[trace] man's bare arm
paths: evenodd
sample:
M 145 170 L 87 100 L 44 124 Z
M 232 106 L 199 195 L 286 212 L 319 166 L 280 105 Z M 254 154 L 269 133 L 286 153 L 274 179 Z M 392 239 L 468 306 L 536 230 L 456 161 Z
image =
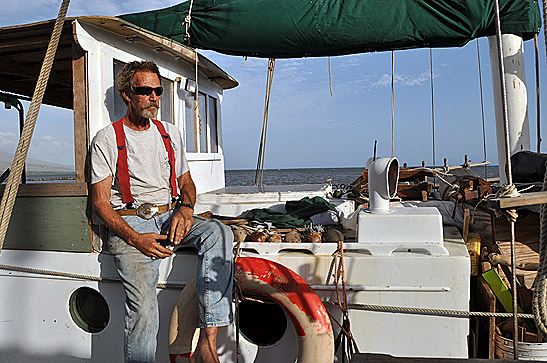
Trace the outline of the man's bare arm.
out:
M 154 233 L 138 233 L 131 228 L 119 214 L 115 212 L 110 204 L 110 195 L 111 191 L 112 177 L 108 177 L 105 179 L 92 185 L 92 204 L 95 212 L 105 223 L 108 227 L 115 232 L 130 245 L 135 247 L 141 251 L 145 255 L 151 257 L 162 258 L 169 257 L 173 252 L 159 244 L 157 240 L 166 240 L 167 236 Z
M 169 234 L 170 243 L 179 244 L 184 237 L 188 234 L 193 222 L 193 209 L 188 207 L 182 206 L 173 216 L 170 227 Z M 196 188 L 189 171 L 188 171 L 177 179 L 180 192 L 180 202 L 193 206 L 195 205 L 196 197 Z

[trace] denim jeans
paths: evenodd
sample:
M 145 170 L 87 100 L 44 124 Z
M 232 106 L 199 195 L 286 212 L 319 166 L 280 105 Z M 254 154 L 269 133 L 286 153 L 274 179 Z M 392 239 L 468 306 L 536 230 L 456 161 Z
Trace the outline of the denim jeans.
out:
M 124 349 L 126 362 L 155 362 L 156 339 L 159 325 L 159 317 L 156 287 L 159 277 L 159 266 L 162 260 L 148 257 L 119 237 L 114 232 L 110 232 L 108 240 L 109 249 L 113 256 L 126 293 L 125 310 Z M 196 279 L 198 298 L 200 328 L 224 326 L 229 325 L 233 319 L 232 311 L 233 251 L 233 235 L 230 229 L 217 220 L 208 220 L 194 215 L 194 221 L 188 234 L 182 241 L 180 246 L 192 246 L 196 248 L 198 261 Z M 134 216 L 123 216 L 124 220 L 137 232 L 142 233 L 152 232 L 166 234 L 170 224 L 170 218 L 174 211 L 172 210 L 147 220 Z

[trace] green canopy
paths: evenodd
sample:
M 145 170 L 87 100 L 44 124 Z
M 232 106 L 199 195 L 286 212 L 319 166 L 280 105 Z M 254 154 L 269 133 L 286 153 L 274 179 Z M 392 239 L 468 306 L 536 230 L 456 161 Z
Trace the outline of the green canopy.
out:
M 124 15 L 118 17 L 140 27 L 196 48 L 215 50 L 224 54 L 273 58 L 283 58 L 339 55 L 368 52 L 426 47 L 443 47 L 462 46 L 474 38 L 495 34 L 494 0 L 193 0 L 189 43 L 185 41 L 185 28 L 183 23 L 189 9 L 189 1 L 165 9 Z M 539 32 L 541 25 L 540 11 L 537 0 L 500 0 L 502 32 L 518 34 L 527 40 Z

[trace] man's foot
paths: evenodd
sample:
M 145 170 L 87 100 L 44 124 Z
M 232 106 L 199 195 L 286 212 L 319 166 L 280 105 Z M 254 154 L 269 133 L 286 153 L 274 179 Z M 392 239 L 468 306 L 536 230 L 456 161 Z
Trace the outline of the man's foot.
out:
M 218 328 L 214 327 L 215 328 L 210 328 L 200 329 L 200 335 L 197 346 L 195 351 L 192 355 L 190 359 L 190 363 L 219 363 L 219 360 L 216 349 L 216 340 L 217 336 Z

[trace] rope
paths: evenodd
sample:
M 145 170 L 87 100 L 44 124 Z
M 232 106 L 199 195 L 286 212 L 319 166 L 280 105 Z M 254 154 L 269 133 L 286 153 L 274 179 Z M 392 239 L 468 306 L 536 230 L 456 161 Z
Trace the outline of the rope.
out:
M 343 362 L 347 354 L 348 361 L 351 361 L 352 355 L 354 351 L 359 353 L 359 351 L 355 340 L 351 332 L 350 321 L 348 311 L 347 291 L 346 287 L 345 278 L 344 250 L 342 240 L 338 242 L 338 247 L 334 254 L 334 267 L 335 277 L 334 281 L 337 300 L 337 305 L 342 313 L 342 324 L 335 320 L 337 324 L 341 327 L 343 332 L 347 338 L 345 342 L 345 355 L 343 351 Z M 340 279 L 342 283 L 342 300 L 340 300 L 340 292 L 338 284 Z
M 435 153 L 436 155 L 435 140 L 435 124 L 434 101 L 434 93 L 433 70 L 433 65 L 432 50 L 430 47 L 429 51 L 430 55 L 430 75 L 431 97 L 431 109 L 432 131 L 432 147 L 433 167 L 437 166 L 436 165 L 436 160 Z
M 268 69 L 266 85 L 265 100 L 263 122 L 261 138 L 260 142 L 259 149 L 256 172 L 255 175 L 255 185 L 262 186 L 263 181 L 264 161 L 265 157 L 266 139 L 267 130 L 269 113 L 269 107 L 271 91 L 272 86 L 276 60 L 275 58 L 270 58 L 268 62 Z
M 377 311 L 388 312 L 402 312 L 423 313 L 447 315 L 458 316 L 507 317 L 511 317 L 513 313 L 498 313 L 476 312 L 471 312 L 452 310 L 443 310 L 435 309 L 415 308 L 399 307 L 364 304 L 346 303 L 348 309 Z M 108 278 L 97 276 L 77 274 L 48 270 L 0 264 L 0 269 L 5 270 L 45 275 L 92 281 L 110 283 L 121 283 L 121 279 L 117 278 Z M 182 289 L 187 285 L 181 284 L 157 284 L 157 288 L 164 289 Z M 533 314 L 522 314 L 518 313 L 518 318 L 534 318 Z M 340 306 L 335 302 L 324 301 L 324 305 Z M 542 228 L 547 231 L 547 225 Z M 546 244 L 541 246 L 545 249 Z M 244 298 L 246 301 L 250 298 Z M 536 295 L 533 296 L 535 301 Z M 351 340 L 353 338 L 350 333 Z
M 541 139 L 540 116 L 540 92 L 539 69 L 539 52 L 538 47 L 537 34 L 534 35 L 535 55 L 535 67 L 536 89 L 536 110 L 537 132 L 537 152 L 540 152 Z
M 508 197 L 519 197 L 520 195 L 514 184 L 504 184 L 498 191 L 495 195 L 495 198 Z M 508 220 L 512 223 L 516 222 L 518 215 L 516 209 L 506 209 L 501 211 L 495 210 L 495 212 L 497 217 L 505 216 Z M 514 232 L 514 227 L 513 230 Z
M 544 36 L 546 55 L 547 53 L 547 29 L 545 26 L 545 25 L 547 22 L 547 2 L 544 0 L 542 1 L 543 5 L 543 21 L 544 27 L 543 25 L 544 32 Z
M 15 155 L 8 180 L 4 192 L 0 206 L 1 215 L 0 224 L 0 253 L 1 253 L 8 227 L 19 186 L 19 184 L 30 144 L 31 139 L 38 114 L 49 78 L 50 73 L 59 41 L 69 4 L 70 0 L 63 0 L 46 53 L 37 82 L 34 93 Z
M 478 69 L 479 77 L 480 95 L 481 113 L 482 127 L 483 145 L 484 161 L 487 161 L 486 138 L 485 126 L 484 105 L 483 91 L 482 78 L 481 62 L 480 51 L 479 40 L 478 37 L 476 41 L 477 49 Z M 488 180 L 487 166 L 485 163 L 484 167 L 485 171 L 485 180 Z
M 547 338 L 547 204 L 542 204 L 540 207 L 540 256 L 538 269 L 534 285 L 533 303 L 532 308 L 534 316 L 534 319 L 539 331 L 541 331 L 542 335 Z M 547 172 L 544 177 L 543 187 L 542 190 L 547 192 Z
M 493 317 L 508 318 L 513 316 L 513 313 L 476 312 L 470 311 L 439 309 L 421 308 L 403 307 L 389 306 L 366 304 L 348 303 L 348 309 L 396 313 L 407 313 L 439 316 L 452 317 L 468 317 L 472 316 L 485 317 Z M 518 318 L 531 319 L 535 318 L 533 314 L 529 314 L 517 313 Z M 325 301 L 322 303 L 325 305 L 337 306 L 337 302 Z
M 495 18 L 496 34 L 498 49 L 499 73 L 500 77 L 502 109 L 504 130 L 505 136 L 504 140 L 505 144 L 506 169 L 507 181 L 508 185 L 513 185 L 509 131 L 509 124 L 507 106 L 507 100 L 505 74 L 503 59 L 502 37 L 500 16 L 499 1 L 495 0 Z M 518 330 L 517 307 L 517 293 L 513 293 L 513 341 L 513 355 L 518 360 Z M 510 223 L 511 243 L 511 260 L 512 266 L 516 266 L 515 245 L 515 212 L 508 217 Z M 513 291 L 517 292 L 516 268 L 512 268 L 512 284 Z
M 194 0 L 191 0 L 190 3 L 188 13 L 183 22 L 182 25 L 185 26 L 185 31 L 184 40 L 188 46 L 189 44 L 190 46 L 190 32 L 191 20 L 191 16 L 193 5 Z
M 195 75 L 196 85 L 194 95 L 194 112 L 195 130 L 195 134 L 196 152 L 201 152 L 202 145 L 200 145 L 198 140 L 201 140 L 200 136 L 202 132 L 202 119 L 200 114 L 199 97 L 199 80 L 198 82 L 199 75 L 198 54 L 196 50 L 194 50 L 195 54 Z M 200 146 L 198 150 L 198 145 Z
M 23 272 L 44 275 L 62 277 L 73 279 L 93 281 L 109 283 L 120 283 L 123 281 L 118 278 L 106 278 L 98 276 L 75 274 L 71 273 L 48 270 L 8 265 L 0 264 L 0 269 L 12 271 Z M 181 289 L 185 287 L 185 284 L 156 284 L 157 288 L 164 289 Z
M 331 59 L 329 55 L 328 60 L 329 78 L 329 88 L 331 97 L 333 97 L 332 85 L 332 81 L 331 64 Z
M 391 156 L 393 159 L 394 155 L 394 125 L 394 51 L 392 51 L 392 60 L 391 81 L 391 104 L 392 118 L 391 127 L 392 131 L 391 140 L 392 138 Z

